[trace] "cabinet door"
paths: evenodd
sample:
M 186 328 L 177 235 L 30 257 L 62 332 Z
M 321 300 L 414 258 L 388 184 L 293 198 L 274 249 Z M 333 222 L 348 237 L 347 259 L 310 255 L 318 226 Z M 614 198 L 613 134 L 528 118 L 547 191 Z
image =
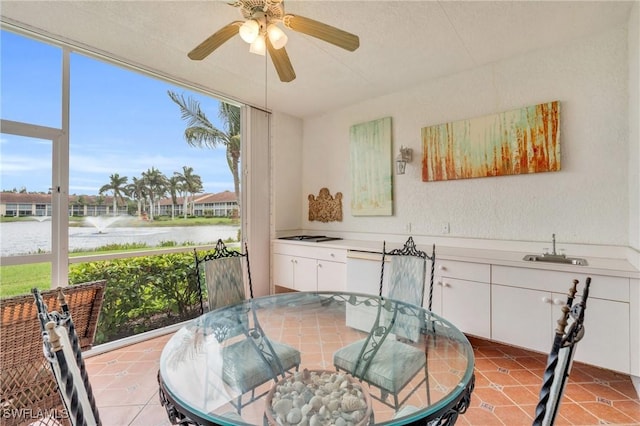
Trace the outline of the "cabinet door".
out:
M 317 260 L 308 258 L 298 257 L 293 257 L 294 269 L 294 288 L 299 291 L 317 291 Z
M 280 254 L 273 254 L 273 280 L 275 285 L 291 289 L 295 289 L 294 284 L 294 259 L 292 256 Z
M 551 319 L 551 293 L 539 291 L 497 285 L 493 285 L 491 305 L 492 312 L 491 333 L 494 340 L 517 346 L 523 347 L 542 352 L 547 352 L 551 350 L 554 324 Z
M 447 278 L 442 278 L 442 317 L 450 322 L 460 330 L 466 333 L 481 337 L 490 338 L 491 332 L 491 294 L 490 285 L 485 283 Z
M 629 344 L 630 322 L 630 311 L 628 303 L 599 299 L 589 297 L 587 304 L 584 326 L 585 332 L 583 339 L 578 343 L 574 357 L 575 360 L 622 372 L 626 374 L 630 373 L 630 348 Z M 561 314 L 560 307 L 566 303 L 566 295 L 554 294 L 554 304 L 553 315 L 554 321 L 558 320 Z M 576 298 L 575 304 L 581 299 Z M 559 304 L 555 301 L 563 301 Z
M 318 291 L 346 291 L 346 264 L 341 262 L 321 261 L 319 260 L 317 264 L 317 287 Z

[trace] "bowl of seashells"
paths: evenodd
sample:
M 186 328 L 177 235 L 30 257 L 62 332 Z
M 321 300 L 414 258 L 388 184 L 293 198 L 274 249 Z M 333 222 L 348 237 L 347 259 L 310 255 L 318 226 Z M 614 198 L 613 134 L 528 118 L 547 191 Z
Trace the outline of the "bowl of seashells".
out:
M 370 396 L 367 389 L 350 375 L 342 372 L 322 370 L 310 370 L 304 369 L 281 380 L 273 386 L 266 397 L 265 414 L 270 426 L 322 426 L 326 425 L 345 426 L 364 426 L 369 424 L 372 410 Z

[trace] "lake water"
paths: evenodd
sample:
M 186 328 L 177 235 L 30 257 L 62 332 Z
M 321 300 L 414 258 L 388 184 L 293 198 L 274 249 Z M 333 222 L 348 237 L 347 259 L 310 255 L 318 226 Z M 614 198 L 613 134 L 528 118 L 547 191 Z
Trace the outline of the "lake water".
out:
M 91 249 L 111 244 L 144 243 L 151 247 L 156 246 L 163 242 L 174 241 L 178 244 L 189 242 L 196 244 L 214 244 L 219 239 L 237 238 L 239 226 L 224 226 L 218 225 L 182 227 L 136 227 L 132 226 L 120 227 L 114 225 L 102 226 L 69 227 L 69 250 L 86 249 Z M 40 250 L 47 252 L 51 250 L 51 222 L 47 220 L 42 222 L 14 222 L 0 223 L 0 256 L 7 256 L 23 254 L 36 253 Z

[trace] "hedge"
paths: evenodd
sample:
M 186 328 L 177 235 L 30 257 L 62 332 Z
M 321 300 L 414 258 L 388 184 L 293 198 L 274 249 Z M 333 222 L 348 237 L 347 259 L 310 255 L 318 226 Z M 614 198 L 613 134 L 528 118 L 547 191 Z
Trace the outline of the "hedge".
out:
M 193 253 L 177 253 L 158 255 L 91 262 L 70 265 L 69 284 L 75 284 L 102 279 L 106 279 L 107 283 L 102 311 L 98 323 L 95 344 L 100 344 L 193 318 L 200 314 L 200 301 Z

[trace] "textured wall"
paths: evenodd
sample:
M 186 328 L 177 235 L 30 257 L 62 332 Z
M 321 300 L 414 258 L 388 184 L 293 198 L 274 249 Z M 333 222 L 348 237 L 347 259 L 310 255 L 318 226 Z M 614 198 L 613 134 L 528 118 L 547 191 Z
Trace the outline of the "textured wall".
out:
M 629 57 L 629 154 L 629 209 L 630 246 L 636 249 L 636 266 L 640 269 L 640 117 L 640 2 L 636 2 L 632 10 L 629 22 L 628 47 Z
M 625 27 L 568 44 L 530 53 L 459 74 L 445 77 L 406 91 L 371 100 L 304 121 L 302 156 L 302 193 L 298 197 L 302 229 L 383 234 L 405 234 L 409 231 L 415 235 L 441 235 L 443 222 L 450 223 L 451 237 L 528 241 L 548 241 L 555 232 L 559 241 L 569 243 L 629 246 L 629 168 L 628 35 Z M 557 99 L 561 104 L 562 168 L 561 172 L 425 183 L 420 178 L 420 130 L 425 126 L 498 112 Z M 394 215 L 390 217 L 352 217 L 349 210 L 351 195 L 348 167 L 350 125 L 386 116 L 393 116 L 394 157 L 401 143 L 414 149 L 414 162 L 407 167 L 407 174 L 394 177 Z M 328 187 L 332 194 L 340 190 L 344 195 L 345 216 L 343 222 L 325 224 L 306 221 L 307 193 L 317 194 L 321 187 Z M 277 222 L 276 230 L 291 229 L 295 222 Z M 296 197 L 293 191 L 289 196 L 277 197 L 276 203 Z

